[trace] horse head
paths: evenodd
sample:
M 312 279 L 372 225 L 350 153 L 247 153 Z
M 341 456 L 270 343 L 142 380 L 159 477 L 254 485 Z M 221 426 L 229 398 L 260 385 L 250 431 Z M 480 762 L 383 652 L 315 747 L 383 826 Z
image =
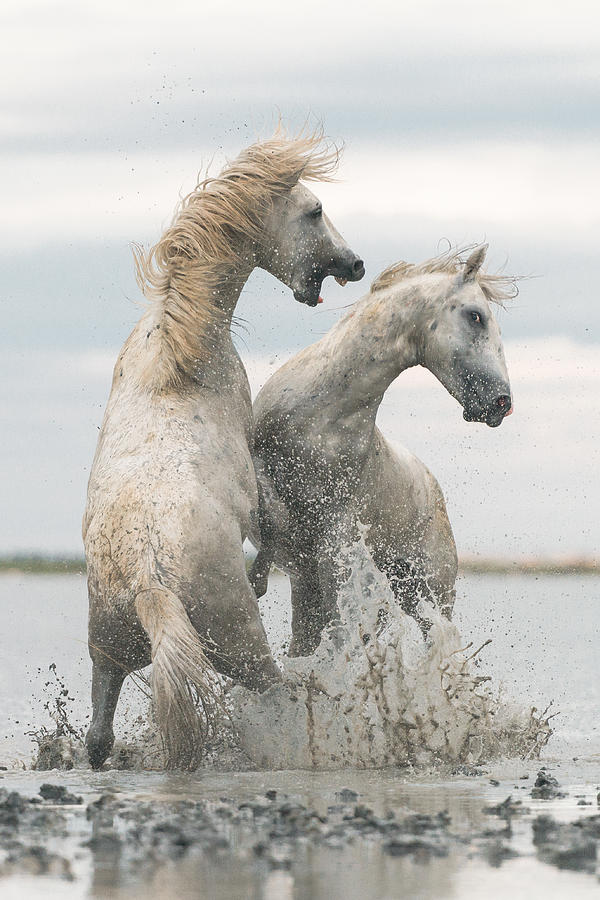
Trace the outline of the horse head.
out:
M 315 307 L 320 301 L 321 286 L 325 278 L 331 274 L 343 287 L 348 281 L 359 281 L 363 276 L 365 271 L 363 262 L 349 247 L 323 211 L 322 202 L 304 185 L 298 184 L 285 194 L 275 199 L 264 225 L 264 236 L 257 258 L 257 264 L 271 273 L 292 290 L 296 301 Z
M 513 410 L 511 391 L 498 325 L 490 307 L 489 299 L 491 292 L 486 289 L 485 276 L 480 279 L 479 274 L 487 249 L 487 244 L 475 249 L 458 272 L 436 280 L 437 287 L 430 295 L 421 340 L 420 362 L 434 374 L 463 408 L 464 420 L 483 423 L 496 428 Z

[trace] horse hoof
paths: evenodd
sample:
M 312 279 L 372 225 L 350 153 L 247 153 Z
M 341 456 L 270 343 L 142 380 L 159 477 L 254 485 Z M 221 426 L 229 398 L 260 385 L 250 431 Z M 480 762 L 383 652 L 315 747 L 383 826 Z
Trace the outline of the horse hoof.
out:
M 90 729 L 86 738 L 86 745 L 88 757 L 92 769 L 96 770 L 100 769 L 110 754 L 114 743 L 114 734 L 96 736 Z

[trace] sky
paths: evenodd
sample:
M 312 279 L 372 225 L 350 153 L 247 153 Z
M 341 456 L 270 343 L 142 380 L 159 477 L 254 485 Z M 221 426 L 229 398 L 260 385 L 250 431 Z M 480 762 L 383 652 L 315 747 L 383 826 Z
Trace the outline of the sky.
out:
M 235 338 L 256 386 L 290 353 L 319 338 L 385 265 L 400 259 L 419 261 L 452 244 L 489 241 L 488 268 L 528 276 L 501 322 L 518 412 L 497 431 L 465 425 L 455 402 L 426 373 L 407 373 L 386 397 L 380 423 L 392 439 L 408 445 L 432 467 L 446 494 L 461 553 L 469 554 L 598 553 L 598 374 L 600 253 L 600 11 L 595 3 L 576 0 L 567 6 L 537 2 L 412 2 L 248 3 L 4 1 L 0 18 L 4 46 L 0 84 L 0 256 L 2 324 L 0 331 L 1 421 L 0 474 L 4 513 L 0 521 L 0 551 L 82 552 L 79 531 L 86 481 L 115 356 L 141 311 L 129 243 L 156 241 L 178 202 L 208 165 L 213 172 L 255 138 L 269 135 L 280 115 L 291 130 L 320 121 L 329 137 L 345 147 L 337 183 L 316 187 L 332 220 L 367 264 L 366 281 L 343 288 L 326 282 L 323 306 L 314 311 L 294 303 L 288 290 L 261 271 L 253 273 L 237 309 L 244 323 Z

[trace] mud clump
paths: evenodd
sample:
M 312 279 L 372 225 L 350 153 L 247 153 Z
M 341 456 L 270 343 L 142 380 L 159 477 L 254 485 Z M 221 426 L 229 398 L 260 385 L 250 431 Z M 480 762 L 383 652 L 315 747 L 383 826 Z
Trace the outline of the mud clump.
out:
M 556 778 L 549 774 L 544 767 L 538 773 L 534 786 L 531 791 L 531 797 L 534 799 L 546 799 L 551 800 L 558 799 L 562 799 L 569 796 L 560 790 L 560 785 Z
M 57 804 L 72 805 L 79 805 L 83 803 L 83 797 L 69 793 L 64 786 L 46 783 L 39 788 L 39 793 L 43 799 Z

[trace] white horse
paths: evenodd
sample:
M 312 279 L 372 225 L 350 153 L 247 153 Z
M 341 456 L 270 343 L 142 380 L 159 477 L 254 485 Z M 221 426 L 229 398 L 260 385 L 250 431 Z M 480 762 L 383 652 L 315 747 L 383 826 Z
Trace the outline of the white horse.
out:
M 86 741 L 91 765 L 98 768 L 112 751 L 114 712 L 124 677 L 153 661 L 152 687 L 156 716 L 165 742 L 169 767 L 194 767 L 201 756 L 204 726 L 194 707 L 194 691 L 209 701 L 212 668 L 260 691 L 281 676 L 270 653 L 254 593 L 247 578 L 242 545 L 258 506 L 257 485 L 249 447 L 252 437 L 251 397 L 246 373 L 231 340 L 230 323 L 242 288 L 254 267 L 261 266 L 292 288 L 296 300 L 315 306 L 324 277 L 330 274 L 342 281 L 360 279 L 365 269 L 323 213 L 319 200 L 299 181 L 327 179 L 335 167 L 338 155 L 319 144 L 318 136 L 291 140 L 279 137 L 249 147 L 216 178 L 203 181 L 183 202 L 171 225 L 147 256 L 137 250 L 138 278 L 150 303 L 119 355 L 90 478 L 83 530 L 88 567 L 89 601 L 89 645 L 93 666 L 93 717 Z
M 385 391 L 402 371 L 417 364 L 428 368 L 463 406 L 465 419 L 498 426 L 513 407 L 499 331 L 488 301 L 501 301 L 514 294 L 514 280 L 480 272 L 487 247 L 478 247 L 462 265 L 455 251 L 419 265 L 400 263 L 384 270 L 361 301 L 317 343 L 303 350 L 274 374 L 255 399 L 255 464 L 261 490 L 260 533 L 252 536 L 260 550 L 249 576 L 259 597 L 266 591 L 268 574 L 272 561 L 291 576 L 293 616 L 290 655 L 307 655 L 319 644 L 322 628 L 335 619 L 337 593 L 342 575 L 336 565 L 341 548 L 355 540 L 358 522 L 369 527 L 365 541 L 378 568 L 385 573 L 403 608 L 419 620 L 416 608 L 421 597 L 434 600 L 449 618 L 452 612 L 457 565 L 455 544 L 440 486 L 425 465 L 404 448 L 394 449 L 376 427 L 377 412 Z

